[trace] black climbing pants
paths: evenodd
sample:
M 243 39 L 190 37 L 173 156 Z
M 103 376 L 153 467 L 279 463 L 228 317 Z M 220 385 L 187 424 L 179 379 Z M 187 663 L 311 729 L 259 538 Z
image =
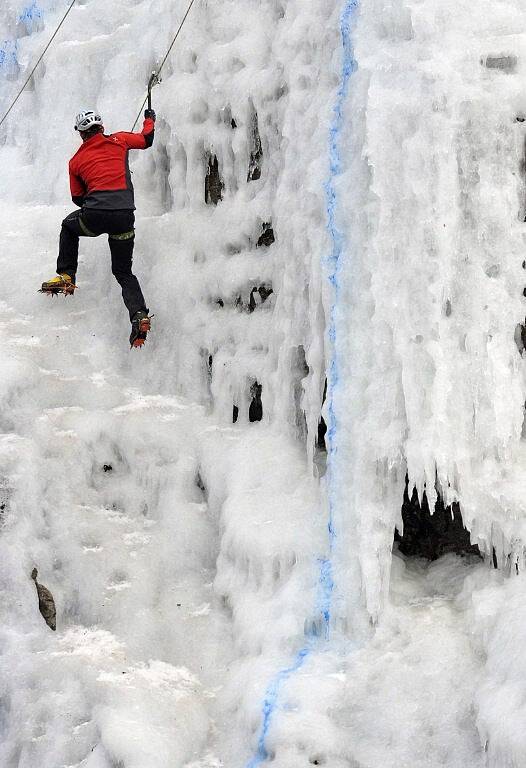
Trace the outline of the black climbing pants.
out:
M 134 245 L 134 212 L 130 210 L 99 210 L 81 209 L 69 214 L 62 223 L 59 252 L 57 263 L 57 274 L 65 273 L 74 278 L 76 274 L 78 265 L 79 237 L 97 237 L 103 234 L 108 234 L 112 263 L 112 272 L 121 286 L 123 299 L 131 319 L 138 310 L 147 311 L 143 295 L 138 280 L 132 272 L 132 265 Z

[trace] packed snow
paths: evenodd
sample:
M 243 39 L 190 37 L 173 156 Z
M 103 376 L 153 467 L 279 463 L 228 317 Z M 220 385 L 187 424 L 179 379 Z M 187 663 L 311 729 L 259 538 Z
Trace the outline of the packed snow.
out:
M 379 0 L 196 0 L 152 96 L 158 115 L 154 148 L 132 159 L 138 213 L 135 264 L 154 323 L 143 351 L 128 351 L 129 322 L 111 271 L 106 238 L 82 240 L 77 294 L 51 300 L 36 291 L 54 272 L 60 222 L 71 208 L 66 164 L 79 143 L 72 122 L 80 108 L 98 107 L 108 132 L 132 128 L 152 69 L 159 66 L 189 4 L 184 0 L 78 0 L 29 86 L 0 129 L 0 208 L 3 278 L 0 319 L 0 764 L 1 768 L 250 768 L 272 762 L 278 768 L 324 765 L 328 768 L 524 768 L 526 764 L 526 574 L 524 307 L 526 183 L 526 9 L 516 0 Z M 64 0 L 4 0 L 0 9 L 0 119 L 70 4 Z M 483 556 L 447 554 L 434 562 L 402 555 L 392 537 L 404 528 L 400 511 L 407 477 L 422 497 L 459 503 L 464 524 Z M 34 568 L 56 602 L 56 633 L 45 625 L 31 573 Z

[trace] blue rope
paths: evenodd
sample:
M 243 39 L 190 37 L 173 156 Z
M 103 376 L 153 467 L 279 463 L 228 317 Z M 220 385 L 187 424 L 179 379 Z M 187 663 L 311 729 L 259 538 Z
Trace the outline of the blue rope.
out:
M 330 129 L 330 174 L 325 186 L 328 228 L 332 243 L 331 253 L 327 260 L 329 268 L 329 279 L 334 291 L 334 297 L 330 316 L 329 337 L 332 347 L 332 357 L 328 378 L 329 422 L 328 426 L 330 479 L 329 486 L 329 519 L 328 523 L 329 557 L 319 558 L 319 589 L 317 607 L 321 620 L 322 631 L 315 625 L 310 629 L 306 645 L 298 652 L 292 665 L 279 671 L 266 690 L 262 708 L 262 724 L 256 753 L 245 768 L 256 768 L 269 758 L 267 739 L 274 715 L 278 708 L 281 689 L 291 676 L 300 670 L 322 636 L 329 642 L 334 588 L 333 565 L 332 559 L 336 537 L 335 518 L 335 495 L 334 490 L 335 474 L 333 466 L 337 450 L 336 439 L 338 426 L 334 404 L 334 393 L 338 383 L 338 361 L 336 343 L 336 310 L 338 301 L 340 260 L 345 244 L 344 237 L 336 224 L 338 200 L 335 183 L 336 177 L 341 174 L 343 167 L 339 144 L 344 121 L 344 109 L 349 87 L 349 80 L 357 68 L 353 50 L 351 33 L 352 17 L 358 5 L 358 0 L 347 0 L 340 18 L 343 53 L 342 75 L 333 112 L 333 118 Z

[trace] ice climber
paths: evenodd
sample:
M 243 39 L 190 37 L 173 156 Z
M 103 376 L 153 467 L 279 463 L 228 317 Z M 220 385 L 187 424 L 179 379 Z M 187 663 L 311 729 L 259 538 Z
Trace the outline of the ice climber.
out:
M 62 223 L 57 268 L 58 276 L 42 284 L 42 292 L 55 295 L 59 293 L 72 296 L 76 287 L 76 275 L 78 263 L 79 236 L 96 237 L 102 234 L 108 234 L 112 263 L 112 272 L 122 288 L 122 296 L 129 313 L 132 326 L 130 341 L 131 347 L 142 347 L 150 327 L 150 320 L 138 279 L 132 272 L 132 262 L 135 232 L 134 227 L 135 215 L 134 192 L 128 162 L 129 149 L 147 149 L 153 145 L 156 114 L 154 110 L 146 109 L 142 133 L 121 132 L 105 135 L 101 116 L 94 110 L 82 111 L 76 118 L 74 130 L 78 130 L 83 143 L 69 163 L 70 184 L 72 200 L 80 209 L 68 215 Z

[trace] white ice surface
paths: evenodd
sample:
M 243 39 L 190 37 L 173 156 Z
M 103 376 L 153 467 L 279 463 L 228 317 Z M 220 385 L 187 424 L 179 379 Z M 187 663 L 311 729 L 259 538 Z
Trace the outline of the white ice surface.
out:
M 519 0 L 446 1 L 363 0 L 355 12 L 352 34 L 358 69 L 351 77 L 339 142 L 343 173 L 335 179 L 338 227 L 345 241 L 340 270 L 335 347 L 327 337 L 334 295 L 327 280 L 326 260 L 331 248 L 326 206 L 330 133 L 342 70 L 339 18 L 345 4 L 331 0 L 197 0 L 154 96 L 158 117 L 155 148 L 132 161 L 138 206 L 136 268 L 155 319 L 149 344 L 137 355 L 127 351 L 128 324 L 103 239 L 82 242 L 78 292 L 72 300 L 47 300 L 34 291 L 54 270 L 59 223 L 69 209 L 66 166 L 77 140 L 70 127 L 77 109 L 97 104 L 110 131 L 130 128 L 140 106 L 147 74 L 162 57 L 186 7 L 182 0 L 81 0 L 0 135 L 0 210 L 2 285 L 0 325 L 0 767 L 15 768 L 237 768 L 256 758 L 262 733 L 266 757 L 278 768 L 325 765 L 329 768 L 524 768 L 526 761 L 524 634 L 524 368 L 514 332 L 524 317 L 524 124 L 514 121 L 526 108 L 523 84 L 526 49 L 526 11 Z M 459 501 L 473 540 L 503 568 L 449 556 L 429 566 L 390 555 L 407 473 L 418 489 Z M 66 0 L 7 0 L 0 9 L 0 112 L 17 88 L 67 6 Z M 332 359 L 339 369 L 333 394 L 336 458 L 327 482 L 315 443 L 326 371 Z M 328 555 L 328 496 L 335 506 L 333 635 L 329 643 L 311 636 L 321 628 L 320 565 Z M 57 601 L 57 633 L 52 634 L 40 617 L 30 573 L 34 565 Z M 205 205 L 204 182 L 209 155 L 217 156 L 225 191 L 218 207 Z M 256 112 L 263 154 L 260 180 L 247 182 Z M 307 657 L 281 684 L 268 723 L 264 715 L 273 684 L 304 648 Z M 263 388 L 263 421 L 249 424 L 250 389 L 256 379 Z M 274 293 L 250 314 L 246 309 L 253 287 L 272 286 Z M 516 56 L 510 72 L 485 67 L 487 56 Z M 256 248 L 263 224 L 272 222 L 276 242 Z

